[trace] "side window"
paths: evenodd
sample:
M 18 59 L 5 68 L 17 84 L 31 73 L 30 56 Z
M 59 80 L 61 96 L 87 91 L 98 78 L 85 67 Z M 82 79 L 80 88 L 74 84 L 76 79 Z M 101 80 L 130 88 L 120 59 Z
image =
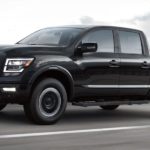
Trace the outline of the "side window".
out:
M 137 33 L 124 31 L 120 31 L 118 32 L 119 34 L 121 47 L 121 51 L 122 53 L 135 54 L 142 54 L 142 49 L 140 35 Z
M 112 30 L 96 30 L 98 31 L 94 31 L 89 33 L 83 38 L 82 43 L 96 43 L 98 44 L 98 48 L 97 52 L 103 52 L 114 53 L 114 47 L 113 34 Z

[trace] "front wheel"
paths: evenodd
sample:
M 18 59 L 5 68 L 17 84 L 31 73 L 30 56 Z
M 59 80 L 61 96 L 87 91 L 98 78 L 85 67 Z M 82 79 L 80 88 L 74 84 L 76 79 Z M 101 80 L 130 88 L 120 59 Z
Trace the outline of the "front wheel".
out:
M 51 79 L 46 79 L 40 82 L 34 90 L 32 96 L 30 103 L 26 104 L 24 107 L 25 112 L 29 119 L 32 119 L 35 123 L 42 124 L 50 124 L 54 123 L 60 119 L 60 118 L 63 114 L 66 108 L 67 102 L 67 95 L 66 90 L 60 81 L 50 78 Z
M 5 108 L 7 104 L 0 104 L 0 111 L 4 109 Z
M 120 106 L 118 105 L 101 105 L 100 107 L 105 110 L 114 110 L 118 108 Z

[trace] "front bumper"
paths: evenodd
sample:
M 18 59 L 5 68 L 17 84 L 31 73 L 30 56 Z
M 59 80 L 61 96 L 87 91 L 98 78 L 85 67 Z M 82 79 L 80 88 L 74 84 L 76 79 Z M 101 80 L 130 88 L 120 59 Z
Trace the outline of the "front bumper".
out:
M 29 100 L 29 91 L 27 87 L 27 85 L 23 84 L 0 84 L 0 103 L 20 103 L 20 104 L 24 103 Z

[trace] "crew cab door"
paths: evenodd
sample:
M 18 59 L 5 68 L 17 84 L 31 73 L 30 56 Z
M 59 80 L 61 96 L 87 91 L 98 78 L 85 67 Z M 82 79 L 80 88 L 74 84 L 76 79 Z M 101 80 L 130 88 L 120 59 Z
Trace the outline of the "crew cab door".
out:
M 146 56 L 145 51 L 143 46 L 144 44 L 141 37 L 141 34 L 135 31 L 128 31 L 118 30 L 119 39 L 120 47 L 120 61 L 121 59 L 120 66 L 120 71 L 119 69 L 120 75 L 119 85 L 120 89 L 120 95 L 123 96 L 145 96 L 148 91 L 148 85 L 150 73 L 150 61 L 148 57 Z
M 120 63 L 119 55 L 116 52 L 115 44 L 115 40 L 113 32 L 111 29 L 97 29 L 92 31 L 91 31 L 84 36 L 81 41 L 82 45 L 84 43 L 97 43 L 98 47 L 96 52 L 83 53 L 81 57 L 77 58 L 76 62 L 80 69 L 80 78 L 77 83 L 82 89 L 82 94 L 84 90 L 87 93 L 83 93 L 87 95 L 98 96 L 110 96 L 114 95 L 116 96 L 120 94 L 118 94 L 119 88 L 118 89 L 119 75 L 119 70 L 118 70 Z

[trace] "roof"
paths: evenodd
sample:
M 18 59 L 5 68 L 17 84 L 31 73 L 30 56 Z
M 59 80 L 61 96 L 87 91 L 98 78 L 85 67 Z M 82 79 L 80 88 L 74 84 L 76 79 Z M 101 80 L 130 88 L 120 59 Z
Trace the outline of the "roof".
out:
M 141 30 L 131 28 L 123 27 L 116 26 L 102 25 L 66 25 L 64 26 L 58 26 L 55 28 L 59 27 L 62 28 L 60 27 L 64 27 L 68 28 L 66 27 L 70 28 L 74 28 L 87 29 L 97 28 L 101 27 L 106 28 L 112 28 L 116 29 L 114 28 L 119 29 L 123 29 L 130 30 L 139 31 Z

